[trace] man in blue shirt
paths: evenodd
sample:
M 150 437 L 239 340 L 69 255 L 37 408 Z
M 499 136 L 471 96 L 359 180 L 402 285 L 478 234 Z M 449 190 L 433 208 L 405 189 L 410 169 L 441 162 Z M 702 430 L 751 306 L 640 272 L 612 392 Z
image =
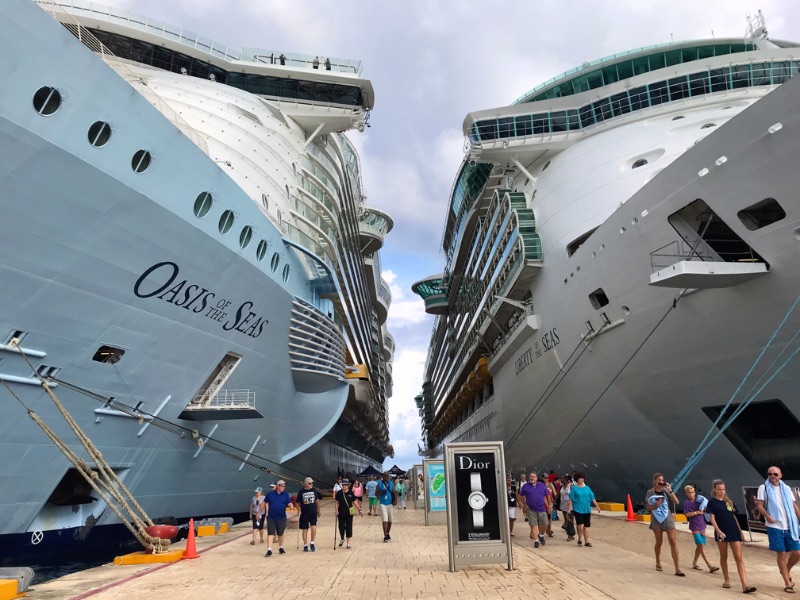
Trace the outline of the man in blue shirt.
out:
M 383 472 L 381 481 L 377 485 L 377 492 L 379 500 L 384 534 L 384 542 L 391 540 L 390 533 L 392 522 L 392 511 L 395 495 L 393 482 L 389 481 L 389 476 L 388 472 Z
M 374 476 L 370 476 L 370 480 L 365 484 L 367 491 L 369 503 L 369 507 L 368 514 L 373 516 L 377 516 L 377 505 L 378 501 L 377 497 L 377 493 L 378 482 L 376 481 Z
M 292 505 L 291 496 L 285 491 L 286 483 L 284 480 L 279 480 L 276 485 L 276 489 L 268 493 L 265 499 L 267 508 L 268 549 L 265 555 L 267 557 L 272 556 L 272 544 L 273 538 L 277 535 L 279 546 L 279 554 L 286 554 L 283 544 L 284 540 L 284 534 L 287 522 L 286 515 L 286 508 Z
M 523 510 L 526 513 L 531 530 L 530 535 L 531 539 L 534 539 L 534 548 L 538 548 L 541 545 L 545 545 L 545 539 L 543 533 L 548 528 L 548 514 L 552 509 L 550 492 L 546 485 L 538 480 L 538 475 L 535 473 L 530 473 L 529 480 L 520 490 L 520 499 L 522 500 Z

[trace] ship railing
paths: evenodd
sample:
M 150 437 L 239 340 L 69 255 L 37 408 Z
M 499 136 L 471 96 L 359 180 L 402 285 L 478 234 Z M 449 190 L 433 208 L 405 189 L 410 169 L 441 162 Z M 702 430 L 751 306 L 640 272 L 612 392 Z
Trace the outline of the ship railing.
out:
M 200 409 L 255 408 L 255 393 L 247 389 L 234 389 L 232 390 L 224 389 L 209 397 L 208 390 L 202 390 L 196 394 L 193 400 L 186 408 L 186 410 Z
M 743 250 L 742 244 L 731 244 L 737 251 L 725 251 L 717 249 L 731 243 L 731 239 L 717 238 L 696 238 L 687 240 L 683 239 L 673 241 L 657 249 L 650 253 L 651 269 L 653 273 L 682 261 L 727 262 L 761 262 L 760 258 L 749 247 Z
M 141 78 L 133 73 L 123 61 L 117 57 L 85 27 L 78 22 L 73 15 L 66 11 L 59 2 L 52 0 L 36 0 L 39 5 L 74 35 L 79 41 L 96 54 L 122 77 L 142 96 L 199 148 L 207 155 L 209 155 L 208 145 L 205 139 L 170 107 L 167 103 L 151 90 Z

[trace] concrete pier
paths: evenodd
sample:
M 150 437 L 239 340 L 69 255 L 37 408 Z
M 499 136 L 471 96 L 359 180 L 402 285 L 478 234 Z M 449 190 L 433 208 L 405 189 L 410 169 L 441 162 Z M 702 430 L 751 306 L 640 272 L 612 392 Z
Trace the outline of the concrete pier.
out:
M 448 572 L 447 537 L 445 525 L 425 526 L 422 510 L 396 511 L 391 541 L 384 544 L 380 517 L 355 517 L 353 549 L 335 548 L 333 507 L 327 504 L 320 519 L 316 553 L 297 550 L 297 529 L 287 529 L 285 544 L 287 555 L 279 555 L 275 544 L 273 557 L 265 558 L 266 544 L 251 545 L 250 523 L 240 524 L 224 535 L 196 539 L 201 558 L 166 565 L 120 566 L 104 565 L 36 586 L 27 594 L 30 599 L 95 598 L 101 600 L 153 597 L 175 599 L 259 599 L 279 596 L 282 600 L 337 598 L 392 599 L 528 599 L 544 593 L 550 599 L 633 599 L 656 597 L 675 599 L 723 598 L 742 593 L 735 567 L 730 556 L 731 589 L 722 589 L 722 574 L 692 570 L 694 544 L 685 524 L 679 525 L 678 540 L 683 577 L 675 577 L 667 541 L 662 549 L 663 572 L 654 571 L 653 534 L 645 523 L 625 521 L 625 513 L 606 512 L 592 520 L 591 534 L 592 548 L 579 547 L 573 542 L 568 543 L 559 521 L 554 523 L 554 538 L 548 538 L 545 546 L 534 550 L 524 521 L 515 523 L 514 571 L 508 572 L 503 565 L 464 567 L 453 573 Z M 756 543 L 745 543 L 744 554 L 750 584 L 758 587 L 758 597 L 786 598 L 773 554 L 766 549 L 766 534 L 753 534 Z M 720 564 L 715 542 L 705 547 L 712 564 Z

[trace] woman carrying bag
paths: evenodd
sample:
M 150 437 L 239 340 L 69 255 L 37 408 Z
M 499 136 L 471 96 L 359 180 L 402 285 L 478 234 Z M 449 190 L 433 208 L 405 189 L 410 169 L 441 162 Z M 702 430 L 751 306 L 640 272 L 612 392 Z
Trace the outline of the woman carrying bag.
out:
M 350 488 L 350 483 L 348 479 L 344 479 L 341 484 L 343 488 L 337 492 L 335 496 L 336 504 L 336 513 L 340 540 L 338 545 L 341 547 L 346 541 L 346 548 L 350 550 L 353 528 L 353 517 L 357 511 L 359 515 L 363 517 L 363 513 L 361 509 L 361 503 Z

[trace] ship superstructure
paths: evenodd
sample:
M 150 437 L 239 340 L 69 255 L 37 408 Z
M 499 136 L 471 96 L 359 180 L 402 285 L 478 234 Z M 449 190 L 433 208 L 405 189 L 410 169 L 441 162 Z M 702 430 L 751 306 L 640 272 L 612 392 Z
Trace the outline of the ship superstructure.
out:
M 668 43 L 624 52 L 580 66 L 539 85 L 511 105 L 469 113 L 463 125 L 468 147 L 451 192 L 443 238 L 445 271 L 414 284 L 434 322 L 423 387 L 417 399 L 427 454 L 438 455 L 446 442 L 502 439 L 513 474 L 532 470 L 585 471 L 593 489 L 610 498 L 642 495 L 654 471 L 677 474 L 712 425 L 797 297 L 800 282 L 797 264 L 800 179 L 789 158 L 798 151 L 799 82 L 800 49 L 796 43 L 769 39 L 762 21 L 747 37 Z M 776 353 L 792 346 L 800 317 L 793 313 L 753 375 L 770 385 L 760 391 L 690 476 L 702 487 L 721 476 L 731 488 L 763 481 L 768 464 L 781 464 L 788 479 L 800 479 L 796 450 L 800 432 L 796 369 L 767 370 Z M 746 403 L 744 391 L 733 406 Z
M 375 95 L 358 62 L 330 58 L 316 68 L 311 57 L 265 50 L 236 51 L 170 25 L 93 3 L 14 0 L 3 5 L 0 68 L 9 87 L 0 102 L 0 151 L 4 165 L 0 179 L 0 377 L 69 443 L 75 443 L 23 358 L 29 358 L 152 518 L 177 518 L 238 514 L 256 486 L 270 483 L 269 469 L 299 479 L 310 474 L 321 482 L 335 480 L 336 471 L 358 471 L 389 456 L 387 399 L 391 396 L 393 340 L 385 325 L 392 294 L 381 277 L 379 251 L 393 224 L 388 214 L 366 206 L 358 155 L 344 132 L 367 126 Z M 70 542 L 96 539 L 117 520 L 7 393 L 0 405 L 4 462 L 0 479 L 0 546 L 19 556 L 51 551 Z

